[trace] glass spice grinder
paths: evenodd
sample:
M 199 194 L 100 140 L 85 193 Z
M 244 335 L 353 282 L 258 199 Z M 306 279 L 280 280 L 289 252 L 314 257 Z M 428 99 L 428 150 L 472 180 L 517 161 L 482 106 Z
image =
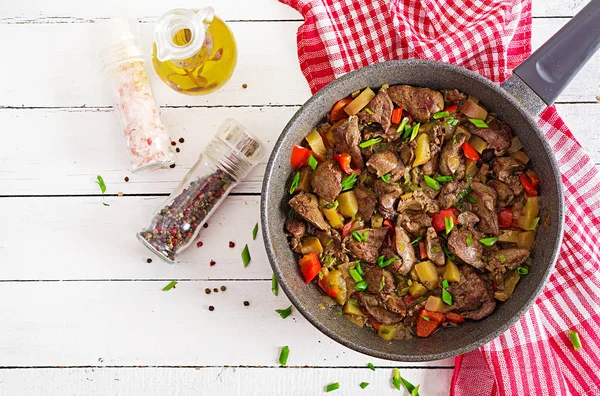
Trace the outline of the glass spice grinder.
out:
M 138 239 L 147 247 L 166 262 L 173 264 L 178 254 L 190 246 L 197 237 L 200 229 L 235 186 L 246 177 L 253 168 L 264 159 L 265 152 L 264 145 L 242 125 L 233 119 L 227 119 L 220 126 L 217 133 L 200 155 L 198 160 L 179 185 L 155 213 L 147 226 L 137 234 Z

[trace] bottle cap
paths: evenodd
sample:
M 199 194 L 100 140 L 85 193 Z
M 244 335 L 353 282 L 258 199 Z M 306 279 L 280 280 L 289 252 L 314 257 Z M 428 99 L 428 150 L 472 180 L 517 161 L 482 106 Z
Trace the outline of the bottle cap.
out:
M 108 19 L 97 24 L 98 34 L 100 38 L 99 49 L 100 47 L 99 55 L 105 69 L 106 68 L 126 61 L 137 60 L 143 61 L 143 52 L 139 42 L 139 28 L 137 19 L 117 17 Z

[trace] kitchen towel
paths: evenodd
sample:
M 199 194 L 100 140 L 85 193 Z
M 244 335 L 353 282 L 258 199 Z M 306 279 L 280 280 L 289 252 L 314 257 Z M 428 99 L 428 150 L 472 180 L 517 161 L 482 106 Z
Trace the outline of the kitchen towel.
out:
M 496 395 L 600 395 L 600 203 L 600 180 L 595 166 L 559 116 L 552 105 L 538 116 L 537 121 L 556 155 L 565 189 L 566 215 L 564 238 L 557 264 L 551 278 L 532 308 L 512 327 L 496 339 L 474 351 L 458 357 L 450 393 L 457 396 Z M 510 76 L 513 69 L 531 53 L 531 1 L 409 0 L 279 0 L 300 12 L 305 20 L 297 32 L 298 55 L 301 69 L 314 93 L 337 77 L 363 66 L 387 60 L 416 58 L 436 60 L 459 65 L 479 73 L 499 84 Z M 575 352 L 568 336 L 569 329 L 579 332 L 583 348 Z

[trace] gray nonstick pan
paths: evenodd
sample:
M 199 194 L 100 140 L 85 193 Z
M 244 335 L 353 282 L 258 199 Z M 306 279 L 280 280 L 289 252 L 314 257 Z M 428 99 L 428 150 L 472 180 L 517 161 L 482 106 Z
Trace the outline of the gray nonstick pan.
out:
M 561 178 L 554 155 L 533 117 L 554 101 L 583 65 L 600 47 L 600 0 L 593 0 L 555 35 L 516 69 L 513 74 L 501 87 L 478 74 L 457 66 L 429 60 L 395 60 L 372 65 L 347 74 L 327 85 L 307 101 L 290 120 L 274 147 L 267 166 L 262 189 L 261 216 L 263 235 L 269 260 L 281 286 L 296 308 L 318 329 L 336 341 L 359 352 L 385 359 L 401 361 L 426 361 L 451 357 L 474 349 L 492 340 L 513 325 L 529 308 L 544 287 L 556 262 L 562 239 L 564 216 L 564 198 Z M 406 84 L 437 89 L 454 89 L 477 96 L 486 107 L 509 125 L 520 139 L 541 181 L 541 217 L 550 219 L 549 226 L 540 227 L 532 254 L 533 259 L 529 274 L 522 278 L 512 297 L 497 307 L 493 314 L 480 321 L 467 321 L 457 327 L 444 329 L 427 338 L 413 338 L 409 340 L 388 342 L 380 338 L 370 329 L 358 327 L 336 312 L 336 308 L 320 309 L 323 293 L 314 284 L 305 284 L 299 270 L 297 259 L 289 247 L 283 230 L 287 212 L 286 204 L 290 197 L 286 191 L 292 172 L 289 165 L 292 148 L 323 120 L 335 102 L 364 87 L 379 87 L 384 84 Z

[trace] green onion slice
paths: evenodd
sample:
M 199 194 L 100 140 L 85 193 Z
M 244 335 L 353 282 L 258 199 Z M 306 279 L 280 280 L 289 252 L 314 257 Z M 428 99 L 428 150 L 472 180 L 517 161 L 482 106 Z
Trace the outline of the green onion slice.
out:
M 176 281 L 172 281 L 161 290 L 163 291 L 168 291 L 175 287 L 178 282 Z
M 256 238 L 258 230 L 258 223 L 256 223 L 252 231 L 252 234 L 253 240 L 256 240 Z
M 530 228 L 529 226 L 529 231 L 535 231 L 540 220 L 540 217 L 537 217 L 533 219 Z
M 397 368 L 394 368 L 393 370 L 392 383 L 394 387 L 398 390 L 400 390 L 401 384 L 402 384 L 400 372 Z
M 369 284 L 365 281 L 361 281 L 356 284 L 354 288 L 357 291 L 363 291 L 367 289 L 368 285 Z
M 291 193 L 292 195 L 298 186 L 300 178 L 300 172 L 296 172 L 292 181 L 289 192 Z
M 443 248 L 444 252 L 449 259 L 451 260 L 455 260 L 456 258 L 454 254 L 445 246 Z
M 342 180 L 342 191 L 344 191 L 349 190 L 353 188 L 357 178 L 357 174 L 356 173 L 352 173 L 352 174 L 346 177 Z
M 369 115 L 373 114 L 373 111 L 368 108 L 363 109 L 366 110 L 364 111 L 368 113 L 366 114 L 371 114 Z
M 477 202 L 477 200 L 472 197 L 473 196 L 467 195 L 465 198 L 466 200 L 472 204 L 476 204 Z
M 452 295 L 445 289 L 447 288 L 442 288 L 442 296 L 441 294 L 442 301 L 448 305 L 452 305 L 453 299 L 452 300 Z
M 369 368 L 370 369 L 373 371 L 377 370 L 376 369 L 375 367 L 372 363 L 368 363 L 367 365 Z
M 471 246 L 473 242 L 473 238 L 472 234 L 468 234 L 467 238 L 466 239 L 466 244 L 467 246 Z
M 390 179 L 390 174 L 386 174 L 381 176 L 381 181 L 382 179 L 385 183 L 389 183 Z
M 280 315 L 282 319 L 284 319 L 291 315 L 292 311 L 292 307 L 291 304 L 288 308 L 284 309 L 276 309 L 275 311 Z
M 398 127 L 397 130 L 398 133 L 404 130 L 405 126 L 408 124 L 409 120 L 409 118 L 408 117 L 404 117 Z
M 483 238 L 479 240 L 479 242 L 486 246 L 492 246 L 500 239 L 497 237 L 491 237 L 487 238 Z
M 454 226 L 454 221 L 452 216 L 448 217 L 444 217 L 445 226 L 446 234 L 447 235 L 450 233 Z
M 382 262 L 381 264 L 378 263 L 381 268 L 384 268 L 390 265 L 399 258 L 396 256 L 393 257 L 387 260 Z
M 275 278 L 275 274 L 272 274 L 272 282 L 271 289 L 274 295 L 277 296 L 278 296 L 278 282 L 276 276 Z
M 380 137 L 378 137 L 376 138 L 370 139 L 359 144 L 359 147 L 362 148 L 366 148 L 378 143 L 382 141 L 384 139 Z
M 330 392 L 336 390 L 340 388 L 340 386 L 338 382 L 334 383 L 333 383 L 326 386 L 325 390 L 326 392 Z
M 318 161 L 314 158 L 312 154 L 311 153 L 308 159 L 308 163 L 312 170 L 315 170 L 318 164 Z
M 364 276 L 364 273 L 361 267 L 360 261 L 357 261 L 356 266 L 355 264 L 355 268 L 357 272 L 360 276 Z
M 452 176 L 445 176 L 439 175 L 433 178 L 439 182 L 448 182 L 453 181 L 453 180 Z
M 504 254 L 500 254 L 499 257 L 499 259 L 501 263 L 505 263 L 506 261 L 506 256 Z
M 427 321 L 430 321 L 430 318 L 428 316 L 422 315 L 421 316 L 422 318 Z
M 420 123 L 417 123 L 412 129 L 412 131 L 410 137 L 410 141 L 413 141 L 417 135 L 420 128 Z
M 404 126 L 404 132 L 401 138 L 401 140 L 404 140 L 409 137 L 412 131 L 412 127 L 408 124 Z
M 104 181 L 101 175 L 97 175 L 97 182 L 101 190 L 101 192 L 103 195 L 106 191 L 106 186 Z
M 420 235 L 420 236 L 414 239 L 411 243 L 411 244 L 415 244 L 419 242 L 424 239 L 423 235 Z
M 452 126 L 456 126 L 458 124 L 459 120 L 457 119 L 451 119 L 447 121 L 448 124 Z
M 348 272 L 355 282 L 361 282 L 363 279 L 356 269 L 349 269 Z
M 447 278 L 446 280 L 445 278 L 442 282 L 442 288 L 444 289 L 448 287 L 449 285 Z
M 440 111 L 442 112 L 438 112 L 433 115 L 433 118 L 437 120 L 438 119 L 450 116 L 450 113 L 447 111 Z
M 527 275 L 529 272 L 527 268 L 519 266 L 519 267 L 516 268 L 516 272 L 521 275 Z
M 380 292 L 382 291 L 385 285 L 385 276 L 382 276 L 380 282 L 378 290 Z
M 248 245 L 246 244 L 243 250 L 241 255 L 243 262 L 244 267 L 247 267 L 251 260 L 251 257 L 249 252 Z
M 364 389 L 370 384 L 366 382 L 361 382 L 360 385 L 361 388 Z
M 280 353 L 279 360 L 280 365 L 284 366 L 287 365 L 287 361 L 289 356 L 290 351 L 288 346 L 283 346 Z
M 477 127 L 480 128 L 489 128 L 489 127 L 483 120 L 479 119 L 469 118 L 469 121 Z
M 352 234 L 352 235 L 358 242 L 362 242 L 366 240 L 365 239 L 364 236 L 357 231 L 353 231 Z
M 570 340 L 573 346 L 574 350 L 577 350 L 582 348 L 582 345 L 580 340 L 579 335 L 576 331 L 570 330 L 568 332 Z
M 441 187 L 439 182 L 432 178 L 426 175 L 424 175 L 424 180 L 427 186 L 437 191 L 439 191 Z

